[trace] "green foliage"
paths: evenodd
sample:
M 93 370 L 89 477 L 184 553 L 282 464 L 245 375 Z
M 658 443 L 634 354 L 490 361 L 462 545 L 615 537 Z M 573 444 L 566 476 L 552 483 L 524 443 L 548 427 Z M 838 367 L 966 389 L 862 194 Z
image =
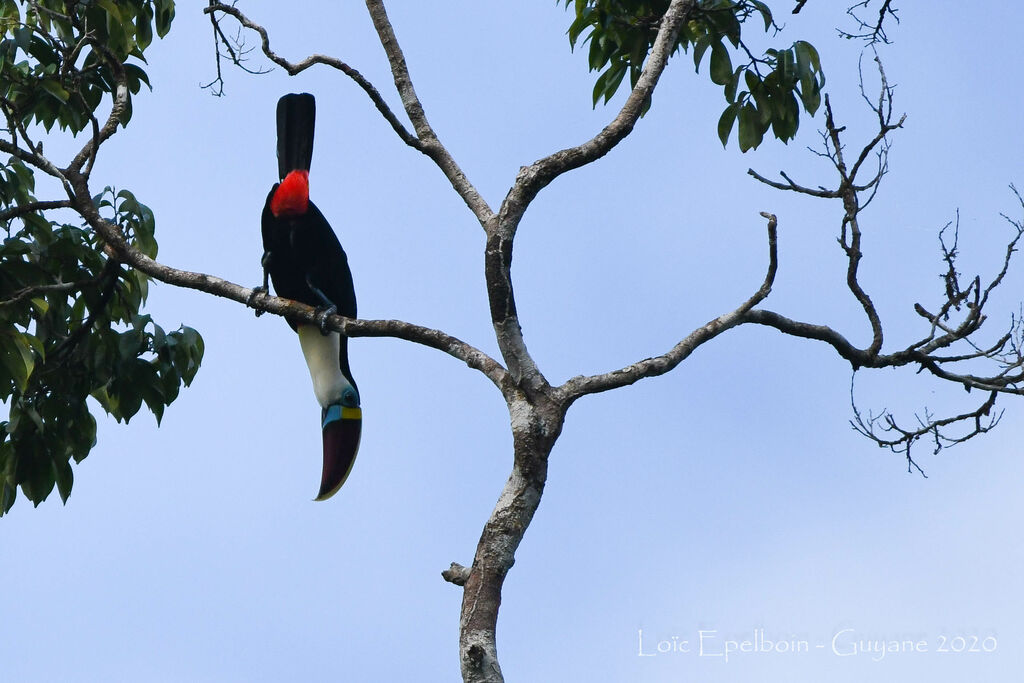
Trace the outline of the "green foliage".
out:
M 743 41 L 742 30 L 750 19 L 760 19 L 766 32 L 776 27 L 769 6 L 757 0 L 699 0 L 681 30 L 673 50 L 692 51 L 695 67 L 699 70 L 709 52 L 708 71 L 711 81 L 721 86 L 728 104 L 718 122 L 718 134 L 724 146 L 738 120 L 738 140 L 742 152 L 757 147 L 770 128 L 774 136 L 785 142 L 793 138 L 798 130 L 801 105 L 812 117 L 819 106 L 824 77 L 817 51 L 806 41 L 797 41 L 787 48 L 766 50 L 763 57 L 755 58 Z M 593 103 L 611 100 L 628 71 L 631 85 L 636 86 L 664 14 L 670 4 L 668 0 L 565 0 L 566 6 L 574 5 L 575 17 L 568 31 L 570 44 L 589 43 L 589 66 L 592 71 L 601 71 L 593 90 Z M 739 63 L 734 67 L 734 59 L 738 54 Z
M 37 505 L 56 487 L 65 501 L 71 489 L 70 460 L 81 461 L 95 444 L 96 424 L 86 400 L 91 396 L 118 421 L 128 421 L 145 404 L 160 422 L 164 409 L 195 376 L 203 355 L 203 340 L 195 330 L 184 326 L 169 333 L 140 310 L 147 295 L 148 277 L 107 257 L 93 232 L 83 227 L 47 221 L 36 214 L 25 214 L 20 231 L 8 226 L 9 235 L 0 245 L 0 398 L 9 406 L 9 420 L 0 423 L 0 511 L 6 512 L 14 501 L 16 486 Z M 95 201 L 109 220 L 116 222 L 142 251 L 155 255 L 153 214 L 129 192 L 107 189 Z M 26 186 L 9 180 L 27 169 L 13 160 L 4 167 L 5 188 Z
M 154 29 L 160 37 L 167 33 L 174 15 L 174 0 L 99 0 L 75 3 L 62 0 L 38 0 L 33 3 L 0 0 L 0 93 L 6 99 L 5 106 L 22 124 L 41 123 L 48 132 L 55 123 L 62 129 L 78 133 L 89 126 L 94 113 L 106 94 L 113 95 L 117 79 L 113 69 L 124 68 L 130 94 L 138 93 L 143 83 L 149 86 L 148 75 L 130 59 L 145 63 L 143 52 L 152 41 Z M 126 125 L 131 116 L 131 98 L 121 122 Z
M 96 444 L 96 421 L 90 409 L 98 406 L 119 421 L 127 422 L 145 405 L 160 422 L 165 409 L 194 378 L 203 357 L 203 340 L 195 330 L 184 326 L 168 333 L 142 310 L 148 291 L 148 276 L 118 262 L 96 233 L 69 210 L 63 209 L 65 220 L 54 220 L 53 208 L 37 205 L 35 170 L 15 154 L 0 166 L 0 313 L 0 399 L 7 405 L 7 419 L 0 421 L 0 516 L 9 510 L 19 489 L 36 505 L 55 489 L 65 502 L 73 484 L 71 461 L 80 462 Z M 22 142 L 42 127 L 90 135 L 99 124 L 95 112 L 105 99 L 113 100 L 121 73 L 130 94 L 136 94 L 149 79 L 139 64 L 154 35 L 165 36 L 175 13 L 173 0 L 100 0 L 79 3 L 49 0 L 28 3 L 0 0 L 0 103 L 6 122 L 4 136 Z M 150 257 L 157 256 L 154 213 L 129 191 L 107 188 L 92 201 L 105 219 L 118 226 L 131 244 Z M 119 123 L 128 124 L 130 107 Z

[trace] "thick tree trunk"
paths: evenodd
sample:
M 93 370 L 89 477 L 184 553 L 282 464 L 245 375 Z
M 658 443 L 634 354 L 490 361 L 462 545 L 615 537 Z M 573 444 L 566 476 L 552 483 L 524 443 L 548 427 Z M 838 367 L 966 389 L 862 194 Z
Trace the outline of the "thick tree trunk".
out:
M 523 398 L 509 403 L 514 443 L 514 462 L 512 472 L 490 517 L 484 527 L 473 562 L 465 582 L 460 621 L 460 657 L 463 679 L 468 683 L 499 683 L 504 680 L 497 657 L 496 644 L 496 628 L 504 577 L 515 562 L 515 553 L 540 502 L 547 475 L 548 456 L 561 430 L 564 419 L 564 409 L 551 403 L 545 397 L 535 404 Z

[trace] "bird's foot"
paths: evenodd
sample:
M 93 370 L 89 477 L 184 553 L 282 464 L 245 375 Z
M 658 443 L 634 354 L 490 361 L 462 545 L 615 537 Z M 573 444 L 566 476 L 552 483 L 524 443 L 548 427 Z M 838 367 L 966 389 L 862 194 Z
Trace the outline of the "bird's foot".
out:
M 253 288 L 252 292 L 247 299 L 246 302 L 247 307 L 254 307 L 254 303 L 257 297 L 261 295 L 266 296 L 268 293 L 268 288 L 261 285 Z M 257 318 L 266 312 L 263 310 L 257 309 L 255 312 Z
M 322 335 L 326 336 L 331 333 L 327 328 L 327 319 L 329 316 L 337 313 L 337 306 L 332 304 L 332 305 L 325 307 L 321 307 L 317 309 L 317 315 L 319 319 L 319 328 Z

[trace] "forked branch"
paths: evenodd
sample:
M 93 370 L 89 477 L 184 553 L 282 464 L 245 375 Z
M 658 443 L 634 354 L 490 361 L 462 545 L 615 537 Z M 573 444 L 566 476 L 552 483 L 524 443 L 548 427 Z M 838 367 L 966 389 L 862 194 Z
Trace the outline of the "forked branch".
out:
M 861 18 L 861 11 L 869 8 L 874 0 L 861 0 L 848 8 L 847 13 L 854 20 L 857 25 L 853 32 L 839 31 L 840 35 L 847 38 L 865 40 L 872 45 L 879 42 L 888 44 L 890 41 L 885 30 L 885 23 L 887 18 L 891 17 L 894 22 L 899 23 L 898 10 L 892 7 L 892 0 L 882 0 L 875 16 L 868 19 Z

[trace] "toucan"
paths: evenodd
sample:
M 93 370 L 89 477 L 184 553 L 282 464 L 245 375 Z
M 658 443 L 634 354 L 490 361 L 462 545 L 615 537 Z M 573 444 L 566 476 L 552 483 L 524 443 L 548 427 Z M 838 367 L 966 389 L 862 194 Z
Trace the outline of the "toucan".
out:
M 327 316 L 334 313 L 351 318 L 357 317 L 355 292 L 346 254 L 326 218 L 309 198 L 309 176 L 315 128 L 315 98 L 310 93 L 284 95 L 277 104 L 277 152 L 280 181 L 271 187 L 262 213 L 263 283 L 254 293 L 267 292 L 268 276 L 278 296 L 316 307 L 320 314 L 320 325 L 287 323 L 297 332 L 313 383 L 314 393 L 321 407 L 321 424 L 323 444 L 323 465 L 321 485 L 316 500 L 327 500 L 339 490 L 351 471 L 359 446 L 362 417 L 358 390 L 349 366 L 346 337 L 325 328 Z

